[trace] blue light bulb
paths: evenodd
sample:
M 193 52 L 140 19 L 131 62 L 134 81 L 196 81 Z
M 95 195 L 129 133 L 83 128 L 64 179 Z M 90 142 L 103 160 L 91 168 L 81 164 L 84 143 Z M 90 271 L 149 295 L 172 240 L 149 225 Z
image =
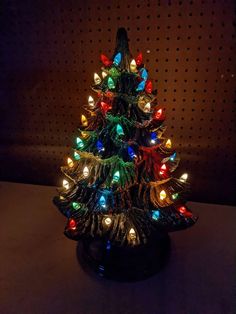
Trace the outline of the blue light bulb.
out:
M 151 141 L 149 141 L 153 144 L 155 144 L 157 141 L 157 134 L 154 132 L 153 131 L 150 135 Z
M 145 87 L 145 83 L 147 83 L 145 81 L 141 81 L 138 85 L 136 89 L 136 91 L 143 91 Z
M 97 149 L 99 153 L 102 151 L 106 150 L 105 149 L 101 141 L 99 139 L 96 144 Z
M 148 73 L 145 68 L 144 68 L 140 70 L 141 76 L 142 77 L 144 81 L 146 81 L 148 77 Z
M 104 196 L 102 195 L 99 200 L 99 203 L 101 207 L 105 208 L 106 206 L 106 200 Z
M 177 155 L 176 152 L 170 156 L 169 160 L 173 162 L 175 161 Z
M 152 213 L 152 219 L 157 221 L 159 219 L 160 215 L 160 214 L 159 210 L 153 210 Z
M 133 147 L 128 147 L 128 152 L 129 156 L 133 159 L 133 158 L 137 157 L 133 149 L 131 148 Z
M 113 63 L 114 64 L 117 66 L 120 64 L 122 57 L 120 52 L 116 54 L 114 58 Z

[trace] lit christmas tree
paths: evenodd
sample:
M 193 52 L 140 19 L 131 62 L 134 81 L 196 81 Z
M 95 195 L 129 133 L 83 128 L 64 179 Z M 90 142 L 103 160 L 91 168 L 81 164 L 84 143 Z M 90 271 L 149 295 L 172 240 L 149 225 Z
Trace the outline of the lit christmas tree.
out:
M 94 83 L 91 88 L 96 93 L 96 97 L 89 96 L 86 108 L 87 113 L 82 115 L 77 137 L 75 141 L 72 156 L 68 157 L 68 164 L 62 167 L 62 171 L 65 176 L 62 187 L 59 191 L 59 196 L 54 198 L 54 202 L 59 209 L 68 219 L 65 229 L 65 235 L 71 239 L 77 240 L 88 238 L 99 239 L 105 243 L 109 248 L 113 245 L 123 247 L 136 247 L 144 245 L 158 232 L 167 233 L 171 231 L 183 229 L 192 226 L 198 218 L 185 206 L 185 193 L 188 186 L 188 176 L 185 172 L 180 178 L 175 178 L 173 174 L 179 163 L 179 159 L 170 139 L 163 137 L 165 129 L 163 122 L 165 118 L 163 110 L 157 103 L 156 91 L 154 90 L 146 68 L 144 66 L 141 52 L 134 59 L 130 54 L 127 36 L 125 29 L 118 29 L 116 48 L 111 60 L 102 53 L 101 60 L 103 65 L 101 75 L 94 73 Z

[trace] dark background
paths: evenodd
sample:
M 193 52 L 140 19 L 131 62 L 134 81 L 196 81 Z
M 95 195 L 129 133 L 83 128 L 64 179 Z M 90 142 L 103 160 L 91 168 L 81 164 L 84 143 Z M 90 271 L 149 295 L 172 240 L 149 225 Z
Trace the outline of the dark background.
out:
M 236 143 L 234 139 L 235 131 L 235 83 L 236 79 L 235 58 L 235 1 L 98 1 L 2 1 L 1 17 L 0 66 L 1 91 L 0 136 L 1 180 L 50 185 L 60 185 L 62 180 L 59 168 L 65 161 L 73 141 L 83 108 L 90 94 L 94 96 L 90 89 L 94 72 L 100 72 L 100 52 L 111 57 L 115 44 L 115 36 L 118 27 L 123 26 L 127 28 L 130 41 L 130 47 L 134 56 L 142 50 L 146 66 L 158 92 L 159 105 L 166 108 L 167 117 L 166 124 L 168 128 L 165 135 L 171 138 L 181 158 L 181 163 L 175 174 L 189 173 L 192 187 L 190 199 L 196 201 L 230 204 L 235 204 Z

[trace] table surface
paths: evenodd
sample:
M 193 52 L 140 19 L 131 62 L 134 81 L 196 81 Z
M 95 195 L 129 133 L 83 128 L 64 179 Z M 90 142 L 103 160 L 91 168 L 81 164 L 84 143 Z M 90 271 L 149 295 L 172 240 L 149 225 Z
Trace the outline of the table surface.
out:
M 65 219 L 57 210 L 52 203 L 52 199 L 56 192 L 56 187 L 30 185 L 4 182 L 0 182 L 0 197 L 1 201 L 0 220 L 0 313 L 34 313 L 93 314 L 97 313 L 148 314 L 224 314 L 233 313 L 236 309 L 236 273 L 235 268 L 236 238 L 235 233 L 236 207 L 189 202 L 188 204 L 200 217 L 196 225 L 187 230 L 171 233 L 171 253 L 169 262 L 163 270 L 151 278 L 137 282 L 116 282 L 85 273 L 76 259 L 76 242 L 68 240 L 63 234 Z

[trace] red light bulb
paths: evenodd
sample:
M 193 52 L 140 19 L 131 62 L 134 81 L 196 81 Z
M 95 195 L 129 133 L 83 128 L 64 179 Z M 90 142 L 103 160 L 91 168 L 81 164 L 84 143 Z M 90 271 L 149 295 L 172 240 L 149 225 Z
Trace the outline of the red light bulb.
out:
M 105 66 L 110 66 L 112 63 L 111 59 L 110 61 L 108 57 L 103 54 L 102 53 L 100 57 L 102 62 Z
M 143 63 L 143 58 L 142 53 L 139 53 L 137 57 L 136 56 L 135 61 L 138 67 L 139 66 Z
M 182 206 L 178 208 L 178 210 L 181 214 L 185 214 L 187 212 L 186 207 Z
M 163 164 L 160 168 L 160 175 L 164 175 L 167 170 L 167 168 L 165 164 Z
M 157 110 L 154 114 L 153 118 L 156 120 L 161 120 L 163 117 L 163 109 L 158 109 L 160 110 Z
M 110 107 L 112 106 L 102 101 L 100 104 L 101 105 L 101 109 L 104 115 L 106 114 L 109 109 L 110 111 L 112 107 Z
M 77 229 L 76 228 L 76 223 L 74 219 L 70 219 L 69 222 L 69 228 L 73 230 Z
M 147 80 L 145 87 L 145 91 L 148 93 L 152 93 L 152 82 L 149 80 Z

